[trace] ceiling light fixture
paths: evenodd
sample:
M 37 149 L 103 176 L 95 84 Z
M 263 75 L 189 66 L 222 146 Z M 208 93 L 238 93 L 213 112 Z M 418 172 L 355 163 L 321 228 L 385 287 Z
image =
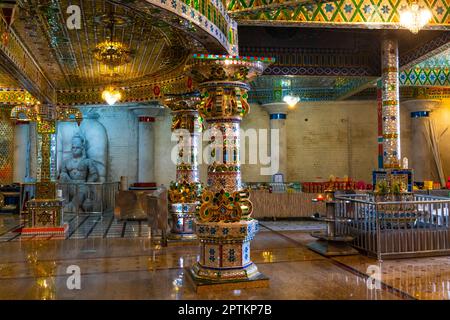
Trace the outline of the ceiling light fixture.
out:
M 430 10 L 426 8 L 420 7 L 417 1 L 418 0 L 414 0 L 410 3 L 409 7 L 404 10 L 400 14 L 400 25 L 410 30 L 412 33 L 417 34 L 424 26 L 428 24 L 432 17 L 432 14 Z
M 125 43 L 118 41 L 114 41 L 114 31 L 116 26 L 122 27 L 128 24 L 127 23 L 126 19 L 122 17 L 115 14 L 111 9 L 110 13 L 104 15 L 97 19 L 100 22 L 105 25 L 105 29 L 109 29 L 109 37 L 105 41 L 98 43 L 93 51 L 94 58 L 98 61 L 108 66 L 112 70 L 116 67 L 123 65 L 130 62 L 131 60 L 132 51 L 130 49 Z
M 127 46 L 120 42 L 107 40 L 98 44 L 93 51 L 95 59 L 100 62 L 112 68 L 128 63 L 131 59 L 131 52 Z
M 297 96 L 291 95 L 287 95 L 283 97 L 283 101 L 288 104 L 289 107 L 291 108 L 295 107 L 295 106 L 300 100 L 301 99 Z
M 122 96 L 121 92 L 117 89 L 112 87 L 109 87 L 102 92 L 102 99 L 106 101 L 108 105 L 112 106 L 113 105 L 117 102 L 121 100 Z

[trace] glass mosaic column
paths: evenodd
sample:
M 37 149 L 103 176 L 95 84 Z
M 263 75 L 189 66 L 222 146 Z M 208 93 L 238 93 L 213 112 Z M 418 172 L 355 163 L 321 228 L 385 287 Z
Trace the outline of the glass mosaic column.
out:
M 386 38 L 382 40 L 381 50 L 382 66 L 382 115 L 383 149 L 383 168 L 387 169 L 400 167 L 401 152 L 400 147 L 400 114 L 399 91 L 399 74 L 398 67 L 399 63 L 398 56 L 398 44 L 397 40 L 390 38 Z
M 257 266 L 251 261 L 250 244 L 258 229 L 258 221 L 251 218 L 252 204 L 249 198 L 249 190 L 242 190 L 239 153 L 240 145 L 240 125 L 242 118 L 250 111 L 247 101 L 248 81 L 262 73 L 269 59 L 265 58 L 193 55 L 192 74 L 197 82 L 202 93 L 202 101 L 198 110 L 207 125 L 207 133 L 210 137 L 208 150 L 212 159 L 208 165 L 207 186 L 202 193 L 201 205 L 196 217 L 196 232 L 200 242 L 200 260 L 188 271 L 197 289 L 210 285 L 221 285 L 239 287 L 264 287 L 268 285 L 268 279 L 259 272 Z
M 194 232 L 194 225 L 195 213 L 198 205 L 198 201 L 201 190 L 201 185 L 199 180 L 198 165 L 198 151 L 201 128 L 197 107 L 200 98 L 192 97 L 175 99 L 169 103 L 172 113 L 172 132 L 177 138 L 176 182 L 171 183 L 169 191 L 169 210 L 172 220 L 171 232 L 167 238 L 175 240 L 190 240 L 198 238 Z

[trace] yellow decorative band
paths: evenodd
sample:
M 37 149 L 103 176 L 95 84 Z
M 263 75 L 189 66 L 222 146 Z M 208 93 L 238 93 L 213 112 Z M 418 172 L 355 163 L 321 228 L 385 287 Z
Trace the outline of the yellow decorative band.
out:
M 398 134 L 397 133 L 393 133 L 391 134 L 383 134 L 383 139 L 394 139 L 398 138 Z
M 399 104 L 399 101 L 395 100 L 385 100 L 382 102 L 382 106 L 394 106 Z
M 394 67 L 386 67 L 388 68 L 383 68 L 382 71 L 383 73 L 394 72 L 398 72 L 398 68 Z
M 383 167 L 386 169 L 390 169 L 393 168 L 397 169 L 401 167 L 400 166 L 399 164 L 391 164 L 385 163 L 384 165 L 383 163 Z

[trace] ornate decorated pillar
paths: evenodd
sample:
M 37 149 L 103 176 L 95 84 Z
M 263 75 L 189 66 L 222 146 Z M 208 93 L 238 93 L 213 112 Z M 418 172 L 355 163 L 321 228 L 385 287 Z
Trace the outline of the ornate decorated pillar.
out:
M 400 113 L 399 90 L 399 68 L 398 43 L 396 39 L 388 37 L 382 40 L 381 50 L 382 68 L 382 122 L 383 144 L 383 169 L 400 168 L 401 157 L 400 140 Z
M 201 204 L 196 219 L 196 233 L 200 241 L 200 259 L 188 272 L 197 290 L 209 285 L 223 285 L 227 287 L 264 287 L 268 285 L 268 279 L 258 271 L 257 266 L 251 261 L 250 244 L 258 229 L 258 221 L 251 218 L 252 204 L 249 199 L 249 190 L 242 190 L 239 154 L 240 144 L 240 125 L 242 118 L 250 111 L 247 101 L 248 81 L 262 73 L 267 63 L 273 60 L 266 58 L 194 55 L 191 67 L 192 75 L 197 82 L 202 93 L 202 100 L 199 111 L 207 126 L 207 133 L 210 137 L 209 147 L 211 158 L 208 168 L 207 186 L 202 193 Z
M 46 105 L 37 105 L 33 107 L 25 106 L 14 107 L 11 113 L 11 119 L 16 121 L 20 119 L 23 120 L 36 122 L 37 134 L 37 158 L 38 162 L 37 169 L 37 180 L 36 185 L 35 198 L 28 201 L 26 205 L 28 209 L 28 219 L 27 224 L 22 230 L 22 236 L 51 236 L 64 238 L 69 226 L 63 223 L 63 199 L 59 198 L 56 193 L 56 120 L 81 122 L 82 116 L 78 109 L 72 108 L 62 108 L 58 110 L 54 107 Z
M 287 181 L 287 138 L 286 123 L 288 108 L 288 104 L 284 102 L 277 103 L 272 103 L 261 105 L 269 113 L 270 125 L 270 130 L 278 130 L 278 135 L 279 139 L 278 144 L 278 148 L 271 147 L 271 161 L 278 164 L 278 170 L 277 174 L 282 174 L 285 182 Z
M 179 96 L 171 99 L 168 104 L 172 111 L 172 133 L 177 137 L 176 181 L 171 183 L 169 191 L 169 209 L 171 216 L 172 224 L 170 233 L 168 238 L 175 240 L 189 240 L 197 238 L 194 231 L 194 226 L 195 213 L 198 205 L 198 201 L 201 190 L 201 185 L 199 180 L 198 163 L 198 150 L 200 141 L 201 125 L 199 120 L 198 105 L 200 99 L 196 96 Z
M 387 185 L 387 189 L 392 190 L 401 180 L 400 189 L 401 193 L 408 192 L 412 192 L 413 186 L 413 170 L 408 168 L 402 168 L 400 141 L 400 112 L 399 89 L 399 64 L 398 41 L 387 34 L 382 40 L 381 47 L 381 64 L 382 68 L 381 89 L 381 118 L 382 148 L 379 144 L 379 151 L 383 151 L 382 167 L 373 172 L 373 185 L 376 193 L 383 192 L 384 185 Z

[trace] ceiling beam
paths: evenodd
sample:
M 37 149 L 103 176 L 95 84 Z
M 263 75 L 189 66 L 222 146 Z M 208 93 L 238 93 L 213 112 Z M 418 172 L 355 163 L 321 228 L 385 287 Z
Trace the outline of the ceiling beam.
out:
M 340 0 L 325 2 L 319 1 L 315 2 L 311 1 L 307 3 L 287 1 L 279 1 L 278 5 L 272 8 L 272 4 L 261 4 L 266 0 L 233 0 L 248 3 L 245 10 L 236 6 L 236 10 L 232 5 L 232 0 L 229 5 L 229 15 L 241 25 L 284 26 L 346 28 L 375 29 L 399 29 L 400 12 L 406 8 L 408 4 L 407 0 L 398 0 L 384 1 L 377 4 L 363 0 Z M 450 23 L 450 0 L 433 1 L 429 0 L 419 0 L 419 4 L 430 9 L 432 16 L 431 22 L 423 29 L 434 30 L 448 30 Z

